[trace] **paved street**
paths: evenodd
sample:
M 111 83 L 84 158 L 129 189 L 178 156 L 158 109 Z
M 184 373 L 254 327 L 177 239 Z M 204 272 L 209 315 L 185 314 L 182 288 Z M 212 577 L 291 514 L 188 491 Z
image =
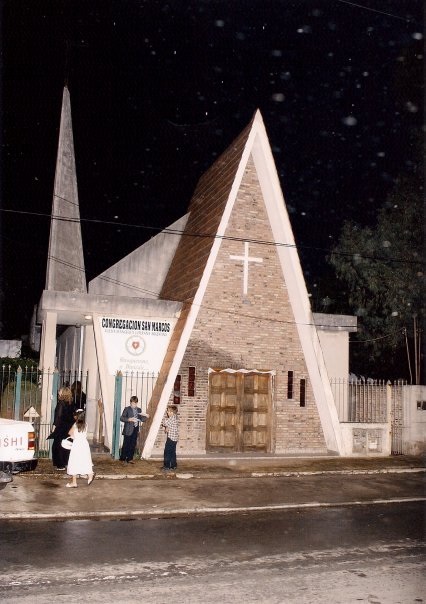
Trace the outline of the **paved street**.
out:
M 66 475 L 52 472 L 50 463 L 41 464 L 38 473 L 19 475 L 0 492 L 0 558 L 2 562 L 0 597 L 4 602 L 124 602 L 168 603 L 172 600 L 192 603 L 241 602 L 328 604 L 364 602 L 374 604 L 422 602 L 424 561 L 423 541 L 424 537 L 425 471 L 421 460 L 404 458 L 344 460 L 333 458 L 319 460 L 299 459 L 183 460 L 179 474 L 165 475 L 156 469 L 157 463 L 137 462 L 123 474 L 121 466 L 105 458 L 95 464 L 99 472 L 91 487 L 80 477 L 78 489 L 65 489 Z
M 422 602 L 424 591 L 424 506 L 422 502 L 413 502 L 247 513 L 180 518 L 136 519 L 129 521 L 6 522 L 2 525 L 0 552 L 3 567 L 0 582 L 0 598 L 5 602 L 39 602 L 50 600 L 57 602 L 132 602 L 140 600 L 156 604 L 172 600 L 192 603 L 241 602 L 332 604 L 358 602 L 381 604 Z

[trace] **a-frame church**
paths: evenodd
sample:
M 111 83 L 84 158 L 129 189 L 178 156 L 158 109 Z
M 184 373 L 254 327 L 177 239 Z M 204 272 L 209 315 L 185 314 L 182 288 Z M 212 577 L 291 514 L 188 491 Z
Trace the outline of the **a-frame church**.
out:
M 186 215 L 90 282 L 86 290 L 73 145 L 69 93 L 65 87 L 64 93 L 52 215 L 46 285 L 38 307 L 38 320 L 42 325 L 41 366 L 63 369 L 79 366 L 89 371 L 91 378 L 87 391 L 89 427 L 94 435 L 98 429 L 97 400 L 103 398 L 105 445 L 111 445 L 115 378 L 117 372 L 156 372 L 156 385 L 145 404 L 151 416 L 143 431 L 143 458 L 162 451 L 164 434 L 159 427 L 167 406 L 179 396 L 180 435 L 178 454 L 259 452 L 269 454 L 345 454 L 345 445 L 329 379 L 348 377 L 348 333 L 357 329 L 355 317 L 313 314 L 271 149 L 260 112 L 256 112 L 248 126 L 200 179 Z M 60 325 L 70 326 L 58 337 Z M 50 408 L 43 411 L 49 418 Z

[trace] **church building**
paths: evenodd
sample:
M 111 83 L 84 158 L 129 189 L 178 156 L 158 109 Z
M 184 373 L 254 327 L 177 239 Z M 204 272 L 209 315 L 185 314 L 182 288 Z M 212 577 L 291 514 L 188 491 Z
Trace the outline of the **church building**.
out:
M 69 91 L 64 89 L 45 288 L 38 306 L 37 320 L 42 326 L 40 367 L 88 371 L 87 400 L 89 430 L 95 438 L 101 421 L 106 447 L 111 447 L 118 372 L 133 375 L 141 373 L 155 375 L 155 385 L 143 405 L 151 417 L 142 430 L 142 457 L 147 458 L 161 452 L 165 442 L 161 424 L 167 405 L 177 401 L 180 424 L 179 454 L 194 454 L 345 454 L 345 444 L 329 380 L 349 376 L 349 333 L 356 330 L 356 317 L 313 313 L 269 141 L 259 110 L 247 126 L 199 180 L 186 214 L 86 285 L 75 165 Z M 49 419 L 52 413 L 47 402 L 41 412 Z M 104 416 L 98 414 L 98 399 L 103 400 Z M 121 407 L 129 403 L 123 395 Z

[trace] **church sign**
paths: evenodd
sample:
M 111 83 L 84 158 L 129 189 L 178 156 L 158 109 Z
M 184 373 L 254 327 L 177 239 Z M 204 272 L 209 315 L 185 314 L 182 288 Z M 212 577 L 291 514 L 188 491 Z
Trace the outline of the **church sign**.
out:
M 159 372 L 166 351 L 176 322 L 174 318 L 119 317 L 101 316 L 99 320 L 101 336 L 106 357 L 109 374 L 114 374 L 118 371 L 125 372 Z

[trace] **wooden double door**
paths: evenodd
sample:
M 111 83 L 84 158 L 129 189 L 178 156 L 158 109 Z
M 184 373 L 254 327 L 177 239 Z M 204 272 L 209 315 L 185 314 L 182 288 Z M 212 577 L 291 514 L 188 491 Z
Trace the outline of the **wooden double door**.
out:
M 253 451 L 270 452 L 271 416 L 271 403 L 272 397 L 271 374 L 267 373 L 219 372 L 211 372 L 209 376 L 209 402 L 207 416 L 207 440 L 206 447 L 208 451 L 225 452 L 242 452 Z

